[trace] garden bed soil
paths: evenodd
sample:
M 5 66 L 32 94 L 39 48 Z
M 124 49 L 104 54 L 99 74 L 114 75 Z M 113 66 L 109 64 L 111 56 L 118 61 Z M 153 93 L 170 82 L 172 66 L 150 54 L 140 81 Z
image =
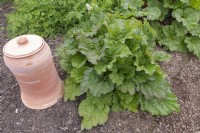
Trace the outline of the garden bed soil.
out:
M 153 116 L 146 112 L 131 113 L 127 111 L 123 112 L 109 114 L 109 119 L 105 125 L 96 127 L 89 131 L 80 131 L 81 118 L 78 114 L 78 106 L 82 98 L 82 97 L 72 102 L 64 102 L 62 98 L 58 103 L 48 109 L 40 110 L 33 110 L 24 106 L 20 98 L 20 92 L 19 87 L 14 77 L 5 65 L 3 61 L 3 55 L 2 51 L 3 45 L 9 40 L 6 36 L 6 19 L 5 14 L 9 13 L 12 9 L 12 4 L 5 4 L 0 6 L 0 26 L 1 24 L 0 39 L 0 132 L 5 133 L 76 133 L 80 132 L 91 133 L 200 133 L 200 61 L 194 56 L 189 54 L 175 53 L 177 52 L 170 53 L 172 57 L 171 61 L 161 64 L 163 69 L 168 75 L 168 79 L 172 86 L 173 92 L 175 92 L 178 97 L 181 108 L 181 112 L 177 114 L 175 113 L 168 116 L 157 117 Z M 53 55 L 56 47 L 62 43 L 62 39 L 58 37 L 55 40 L 45 39 L 51 48 Z M 54 55 L 54 61 L 62 81 L 66 76 L 59 67 L 58 60 Z

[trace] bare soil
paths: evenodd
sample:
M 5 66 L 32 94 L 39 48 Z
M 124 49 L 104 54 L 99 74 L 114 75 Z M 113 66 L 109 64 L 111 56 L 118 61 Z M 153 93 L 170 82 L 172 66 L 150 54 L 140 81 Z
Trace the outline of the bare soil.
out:
M 41 110 L 33 110 L 24 106 L 20 98 L 20 89 L 14 77 L 5 65 L 3 61 L 3 55 L 2 51 L 3 45 L 9 40 L 6 36 L 6 19 L 5 14 L 12 10 L 12 5 L 8 4 L 0 5 L 0 54 L 0 133 L 71 133 L 77 133 L 81 132 L 90 133 L 200 133 L 200 61 L 194 56 L 190 54 L 176 53 L 169 53 L 173 56 L 171 61 L 163 63 L 161 65 L 164 71 L 168 74 L 168 78 L 172 85 L 172 89 L 178 97 L 181 108 L 181 112 L 177 114 L 172 114 L 168 116 L 157 117 L 153 116 L 146 112 L 132 113 L 127 111 L 116 113 L 110 113 L 109 119 L 105 125 L 96 127 L 89 131 L 80 131 L 81 116 L 79 117 L 77 108 L 82 98 L 78 98 L 76 101 L 70 102 L 63 102 L 63 99 L 53 106 L 47 109 Z M 53 55 L 56 47 L 63 41 L 60 37 L 53 40 L 45 39 L 51 48 Z M 55 56 L 54 61 L 61 79 L 63 79 L 67 76 L 59 69 L 58 60 Z

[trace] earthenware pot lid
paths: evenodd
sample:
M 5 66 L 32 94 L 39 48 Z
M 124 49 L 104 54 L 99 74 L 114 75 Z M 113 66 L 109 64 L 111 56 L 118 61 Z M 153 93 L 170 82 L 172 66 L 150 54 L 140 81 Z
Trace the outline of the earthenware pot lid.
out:
M 44 43 L 43 38 L 37 35 L 21 35 L 23 36 L 19 36 L 15 38 L 14 38 L 8 42 L 4 45 L 3 51 L 5 55 L 13 58 L 20 58 L 29 56 L 34 54 L 41 50 L 41 49 L 44 45 Z

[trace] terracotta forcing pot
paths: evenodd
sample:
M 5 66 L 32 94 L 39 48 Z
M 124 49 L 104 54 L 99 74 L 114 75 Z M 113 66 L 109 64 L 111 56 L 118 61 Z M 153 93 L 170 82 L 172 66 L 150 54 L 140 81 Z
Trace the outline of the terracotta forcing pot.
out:
M 34 109 L 44 109 L 49 107 L 56 103 L 63 95 L 63 83 L 58 75 L 52 59 L 52 55 L 49 47 L 42 37 L 35 35 L 24 35 L 15 38 L 6 43 L 3 48 L 4 57 L 4 61 L 6 65 L 12 72 L 16 78 L 20 87 L 21 93 L 21 98 L 23 103 L 28 107 Z

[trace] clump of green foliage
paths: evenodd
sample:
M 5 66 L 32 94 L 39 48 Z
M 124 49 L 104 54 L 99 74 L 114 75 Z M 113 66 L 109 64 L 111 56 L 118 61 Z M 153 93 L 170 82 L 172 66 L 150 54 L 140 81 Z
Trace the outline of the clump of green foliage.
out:
M 11 14 L 7 15 L 8 24 L 7 29 L 9 32 L 9 37 L 13 37 L 24 34 L 36 34 L 40 35 L 44 37 L 54 37 L 60 35 L 66 34 L 69 28 L 72 27 L 85 17 L 84 13 L 86 9 L 85 4 L 86 4 L 86 0 L 71 0 L 73 1 L 67 0 L 15 0 L 14 4 L 16 9 Z
M 199 59 L 200 57 L 200 46 L 199 48 L 200 42 L 200 0 L 172 0 L 162 0 L 165 2 L 159 2 L 161 5 L 160 9 L 163 10 L 168 10 L 166 13 L 164 22 L 165 20 L 166 22 L 168 18 L 172 18 L 172 22 L 166 24 L 162 21 L 155 21 L 151 22 L 151 26 L 153 26 L 156 30 L 158 34 L 157 39 L 158 43 L 162 46 L 164 46 L 170 50 L 170 51 L 189 52 L 193 52 Z M 149 2 L 151 6 L 155 6 L 154 1 L 154 0 L 149 1 Z
M 0 4 L 11 3 L 15 0 L 0 0 Z
M 16 0 L 17 10 L 8 16 L 8 28 L 11 34 L 16 36 L 20 34 L 33 33 L 48 37 L 66 33 L 65 43 L 60 46 L 57 50 L 60 60 L 61 67 L 67 72 L 69 76 L 65 81 L 65 101 L 71 100 L 75 100 L 78 95 L 86 94 L 86 98 L 79 104 L 79 114 L 83 119 L 81 125 L 81 129 L 90 129 L 95 126 L 104 124 L 108 120 L 109 111 L 119 111 L 128 110 L 136 113 L 140 109 L 143 111 L 147 111 L 154 115 L 167 115 L 173 112 L 179 112 L 180 110 L 176 95 L 171 91 L 171 87 L 159 65 L 159 61 L 168 61 L 171 56 L 161 51 L 154 51 L 157 44 L 171 51 L 192 52 L 200 58 L 200 0 L 88 0 L 62 1 L 44 0 L 40 1 L 28 0 L 22 1 Z
M 167 115 L 173 112 L 178 112 L 180 108 L 175 95 L 171 90 L 169 83 L 165 80 L 165 75 L 156 61 L 165 61 L 169 59 L 169 55 L 159 51 L 154 50 L 156 43 L 163 45 L 171 50 L 182 51 L 193 51 L 190 45 L 195 37 L 198 41 L 197 31 L 193 35 L 190 27 L 190 23 L 199 26 L 198 22 L 199 20 L 198 15 L 191 17 L 197 17 L 193 23 L 194 19 L 189 19 L 186 26 L 183 21 L 188 19 L 180 15 L 178 21 L 175 17 L 179 8 L 183 10 L 191 10 L 198 14 L 200 12 L 191 6 L 180 1 L 179 2 L 151 0 L 147 1 L 139 0 L 132 0 L 128 1 L 120 0 L 113 1 L 109 0 L 97 1 L 94 0 L 87 4 L 87 9 L 88 19 L 68 31 L 65 43 L 60 48 L 58 52 L 61 59 L 61 67 L 68 72 L 69 76 L 65 82 L 65 100 L 75 100 L 76 97 L 86 93 L 86 98 L 79 104 L 79 114 L 83 117 L 81 129 L 90 129 L 94 126 L 104 124 L 108 119 L 108 115 L 110 111 L 119 111 L 128 110 L 133 112 L 137 112 L 139 107 L 143 111 L 147 111 L 154 115 Z M 173 20 L 169 24 L 165 24 L 167 16 Z M 199 53 L 199 51 L 194 53 Z

